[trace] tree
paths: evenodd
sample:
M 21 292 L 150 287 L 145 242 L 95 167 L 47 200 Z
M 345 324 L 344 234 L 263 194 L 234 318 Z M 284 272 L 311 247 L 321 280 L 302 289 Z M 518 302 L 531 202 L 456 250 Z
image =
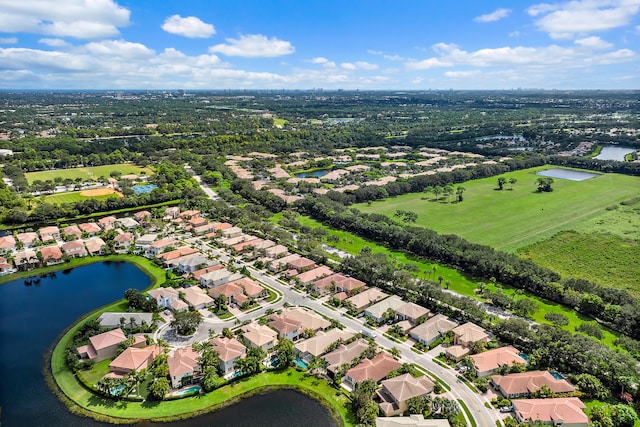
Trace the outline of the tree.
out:
M 504 185 L 506 182 L 506 178 L 504 177 L 499 177 L 497 180 L 499 190 L 503 190 L 504 189 Z
M 217 368 L 213 366 L 208 366 L 202 369 L 200 381 L 203 387 L 206 392 L 212 391 L 218 387 L 220 383 L 220 378 L 218 374 Z
M 290 366 L 293 362 L 294 358 L 294 346 L 292 342 L 286 338 L 282 338 L 275 347 L 276 352 L 279 360 L 279 366 L 286 367 Z
M 457 200 L 459 203 L 463 201 L 463 194 L 465 190 L 467 189 L 461 186 L 459 186 L 456 188 Z
M 623 404 L 617 404 L 611 408 L 611 417 L 613 424 L 617 427 L 632 427 L 637 419 L 637 414 L 631 406 Z
M 179 312 L 174 315 L 174 319 L 171 323 L 171 326 L 176 329 L 177 333 L 180 335 L 190 335 L 194 333 L 199 325 L 202 321 L 202 316 L 198 312 L 190 311 L 185 311 L 183 312 Z
M 552 192 L 553 190 L 552 185 L 554 181 L 551 177 L 540 177 L 536 180 L 537 188 L 537 192 Z
M 509 184 L 510 182 L 511 188 L 509 189 L 513 190 L 513 186 L 517 183 L 517 179 L 512 177 L 512 178 L 509 179 Z
M 163 400 L 169 391 L 170 387 L 168 379 L 164 377 L 160 377 L 154 379 L 149 386 L 149 396 L 156 400 Z
M 356 383 L 353 394 L 352 403 L 352 407 L 359 423 L 365 426 L 375 426 L 375 419 L 378 413 L 378 409 L 377 405 L 373 400 L 373 395 L 377 387 L 375 381 L 369 379 Z

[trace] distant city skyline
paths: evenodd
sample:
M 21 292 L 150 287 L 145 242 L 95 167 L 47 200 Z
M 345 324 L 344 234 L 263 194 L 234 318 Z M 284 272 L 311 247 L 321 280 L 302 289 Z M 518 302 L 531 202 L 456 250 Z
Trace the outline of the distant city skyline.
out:
M 327 89 L 363 90 L 488 89 L 639 89 L 640 83 L 640 0 L 505 1 L 383 0 L 311 1 L 291 0 L 56 0 L 0 0 L 0 89 Z

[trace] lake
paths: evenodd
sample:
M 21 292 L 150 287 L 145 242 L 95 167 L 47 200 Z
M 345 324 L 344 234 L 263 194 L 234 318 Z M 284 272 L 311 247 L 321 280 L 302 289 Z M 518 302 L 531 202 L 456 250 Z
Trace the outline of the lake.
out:
M 36 277 L 29 286 L 22 278 L 0 286 L 0 392 L 0 424 L 4 427 L 42 426 L 57 427 L 111 426 L 76 416 L 68 411 L 46 385 L 42 374 L 43 356 L 49 347 L 59 336 L 61 332 L 89 311 L 122 298 L 126 289 L 133 288 L 141 290 L 149 286 L 150 280 L 144 273 L 131 264 L 119 262 L 105 262 Z M 310 427 L 335 426 L 328 413 L 317 401 L 294 391 L 284 390 L 250 398 L 215 413 L 176 423 L 162 424 L 168 427 L 223 426 L 260 426 L 303 425 Z
M 297 178 L 319 178 L 325 175 L 331 171 L 331 169 L 319 169 L 321 170 L 316 170 L 311 172 L 307 172 L 297 173 L 293 175 Z
M 595 159 L 602 160 L 609 160 L 624 161 L 626 155 L 635 152 L 636 150 L 632 148 L 624 147 L 609 145 L 604 145 L 599 155 L 595 157 Z
M 581 181 L 589 179 L 598 176 L 598 174 L 592 173 L 559 168 L 554 168 L 546 170 L 535 173 L 537 175 L 569 180 L 574 181 Z

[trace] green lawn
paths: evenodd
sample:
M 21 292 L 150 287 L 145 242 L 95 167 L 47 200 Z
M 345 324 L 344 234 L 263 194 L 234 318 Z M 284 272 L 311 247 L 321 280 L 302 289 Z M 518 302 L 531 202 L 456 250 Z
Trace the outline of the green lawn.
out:
M 31 184 L 36 180 L 44 181 L 49 180 L 53 181 L 56 177 L 60 177 L 64 179 L 68 178 L 74 180 L 79 177 L 83 180 L 97 179 L 102 176 L 108 179 L 111 172 L 116 171 L 125 174 L 150 175 L 154 172 L 148 168 L 144 168 L 131 164 L 115 164 L 113 165 L 107 165 L 90 167 L 63 169 L 45 171 L 31 172 L 25 174 L 28 183 Z
M 503 191 L 496 190 L 498 176 L 465 182 L 461 185 L 466 189 L 463 203 L 449 203 L 443 195 L 438 201 L 432 193 L 411 193 L 366 204 L 354 205 L 364 212 L 381 214 L 393 217 L 397 210 L 411 211 L 418 214 L 416 225 L 431 229 L 443 234 L 456 234 L 471 241 L 491 246 L 511 253 L 519 248 L 548 238 L 562 230 L 569 230 L 606 212 L 606 208 L 616 205 L 623 201 L 640 195 L 640 178 L 616 174 L 602 174 L 594 178 L 578 182 L 555 178 L 552 193 L 535 193 L 537 172 L 552 167 L 546 166 L 503 174 L 506 179 L 514 178 L 518 181 L 513 187 L 507 182 Z M 636 238 L 640 232 L 636 231 Z
M 100 196 L 82 196 L 80 191 L 74 191 L 72 192 L 60 193 L 49 195 L 45 197 L 45 202 L 53 204 L 75 203 L 79 201 L 90 199 L 103 200 L 113 197 L 118 197 L 118 194 L 112 194 Z

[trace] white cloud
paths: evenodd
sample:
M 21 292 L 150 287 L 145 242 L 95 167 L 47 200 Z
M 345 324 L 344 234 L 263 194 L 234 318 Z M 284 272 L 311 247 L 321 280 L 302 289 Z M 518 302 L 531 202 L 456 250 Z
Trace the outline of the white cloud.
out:
M 126 59 L 138 60 L 152 58 L 155 54 L 155 52 L 144 45 L 139 43 L 134 43 L 121 40 L 106 40 L 108 41 L 93 42 L 86 45 L 85 48 L 92 56 L 103 57 L 114 57 Z
M 354 71 L 359 69 L 363 70 L 367 70 L 369 71 L 378 69 L 378 66 L 376 64 L 372 64 L 364 61 L 356 61 L 355 63 L 351 63 L 347 62 L 341 64 L 341 67 L 347 70 L 349 70 Z
M 520 31 L 516 31 L 518 30 L 511 32 L 509 33 L 509 37 L 519 37 L 521 35 Z
M 421 61 L 411 60 L 406 63 L 407 68 L 411 70 L 426 70 L 434 68 L 444 67 L 448 67 L 453 65 L 453 63 L 446 61 L 444 61 L 438 58 L 432 57 L 434 58 L 429 58 Z
M 44 44 L 53 47 L 62 47 L 69 46 L 69 43 L 62 39 L 56 38 L 42 38 L 37 41 L 41 44 Z
M 448 71 L 442 74 L 447 78 L 460 79 L 464 79 L 476 76 L 482 73 L 478 70 L 471 70 L 469 71 Z
M 179 15 L 174 15 L 166 18 L 161 28 L 166 32 L 179 35 L 190 38 L 207 38 L 215 34 L 216 30 L 212 24 L 206 23 L 194 16 L 184 17 L 184 18 Z
M 402 61 L 406 58 L 404 58 L 398 55 L 392 55 L 386 54 L 382 51 L 368 50 L 367 53 L 379 56 L 381 56 L 386 59 L 392 61 Z
M 599 50 L 609 49 L 613 47 L 613 44 L 607 42 L 596 36 L 592 36 L 586 38 L 575 40 L 575 44 L 579 45 L 583 47 L 592 49 Z
M 328 68 L 334 68 L 336 67 L 336 63 L 332 61 L 330 61 L 326 58 L 322 57 L 316 57 L 311 60 L 311 63 L 316 64 L 321 64 L 323 67 Z
M 511 13 L 511 9 L 500 8 L 488 14 L 484 14 L 474 18 L 474 22 L 485 23 L 494 22 L 505 18 Z
M 554 39 L 567 39 L 572 38 L 579 34 L 588 34 L 594 32 L 602 32 L 628 25 L 636 14 L 640 13 L 640 0 L 574 0 L 558 6 L 544 4 L 533 6 L 527 10 L 531 16 L 541 16 L 534 23 L 541 30 L 548 33 Z
M 15 44 L 19 41 L 18 40 L 16 37 L 7 37 L 5 38 L 0 38 L 0 44 Z
M 0 0 L 0 26 L 3 32 L 23 32 L 50 35 L 60 37 L 72 37 L 80 39 L 88 39 L 110 37 L 120 34 L 118 28 L 129 25 L 130 11 L 111 0 L 97 0 L 93 1 L 81 0 L 56 0 L 55 4 L 45 0 Z
M 353 71 L 357 70 L 357 66 L 352 63 L 343 63 L 342 62 L 341 67 L 347 70 Z
M 296 49 L 287 41 L 280 40 L 274 37 L 268 38 L 263 35 L 241 35 L 239 39 L 226 38 L 226 44 L 220 44 L 210 47 L 209 50 L 212 53 L 220 53 L 229 56 L 237 56 L 250 58 L 257 57 L 277 57 L 292 54 Z

